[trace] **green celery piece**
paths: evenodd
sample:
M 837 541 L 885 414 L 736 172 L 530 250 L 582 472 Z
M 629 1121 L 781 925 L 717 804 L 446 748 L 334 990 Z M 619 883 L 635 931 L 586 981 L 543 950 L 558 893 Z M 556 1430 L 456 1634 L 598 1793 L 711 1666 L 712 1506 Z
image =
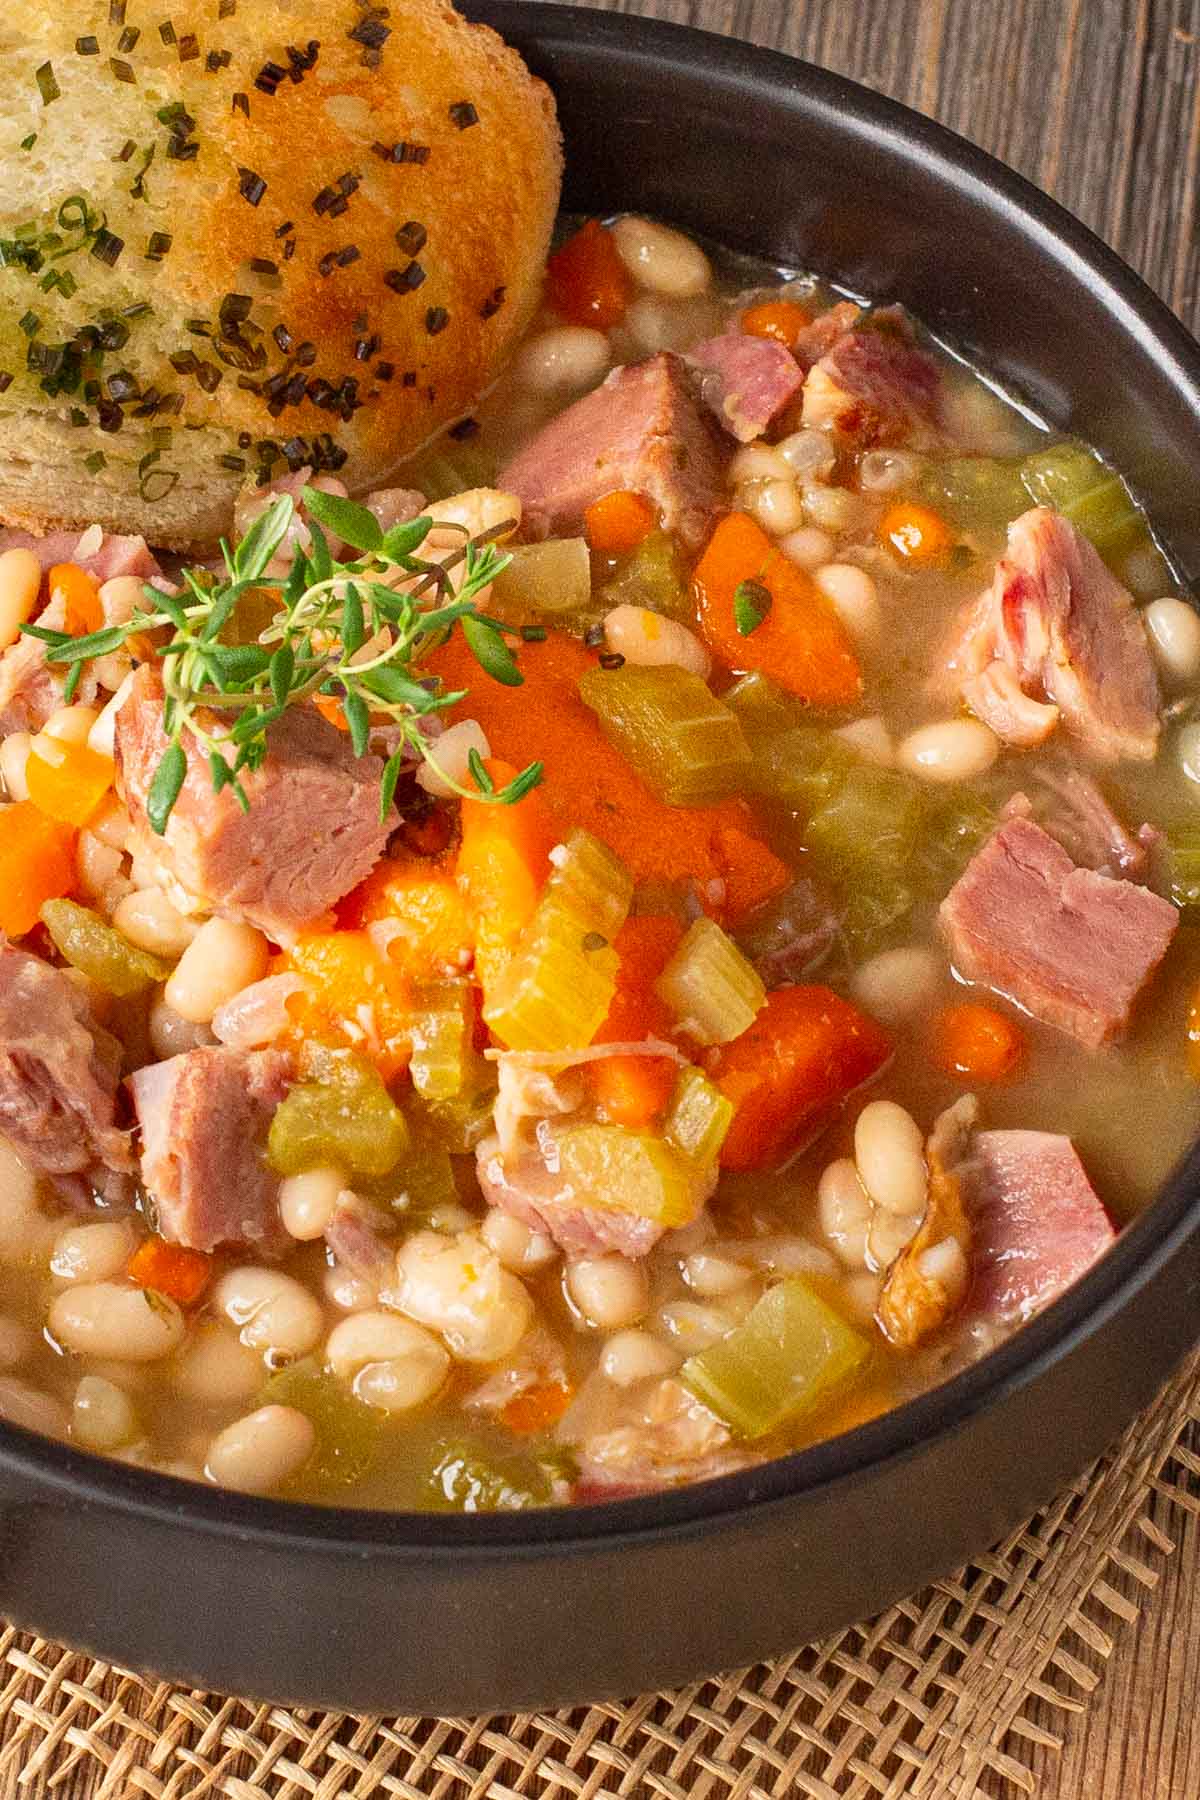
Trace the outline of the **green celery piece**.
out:
M 552 539 L 536 544 L 514 546 L 509 553 L 512 559 L 492 584 L 491 610 L 523 622 L 532 613 L 540 622 L 582 631 L 604 614 L 593 602 L 591 588 L 591 559 L 585 538 Z
M 917 779 L 860 762 L 850 769 L 831 797 L 808 818 L 804 839 L 818 866 L 839 888 L 844 904 L 842 934 L 852 952 L 866 952 L 906 917 L 918 897 L 913 878 L 921 873 L 916 865 L 928 797 Z
M 103 920 L 99 914 L 69 899 L 55 899 L 44 903 L 39 916 L 57 949 L 67 962 L 78 969 L 107 994 L 122 998 L 139 994 L 169 978 L 175 964 L 141 950 Z
M 605 1123 L 565 1127 L 553 1134 L 560 1170 L 587 1204 L 631 1214 L 672 1230 L 693 1222 L 702 1203 L 702 1188 L 698 1181 L 696 1168 L 661 1137 Z
M 727 797 L 745 786 L 752 762 L 750 747 L 735 715 L 699 676 L 676 667 L 647 667 L 627 664 L 617 669 L 596 668 L 585 673 L 580 682 L 580 696 L 596 715 L 604 733 L 657 796 L 669 804 L 678 806 L 701 805 Z
M 862 764 L 856 752 L 832 731 L 812 726 L 795 726 L 758 743 L 750 783 L 759 794 L 801 814 L 810 814 L 830 800 L 851 771 Z
M 949 517 L 953 523 L 964 529 L 1001 529 L 1029 508 L 1029 494 L 1022 477 L 1021 459 L 980 456 L 954 456 L 927 464 L 918 486 L 921 497 Z
M 275 1110 L 268 1136 L 267 1155 L 272 1167 L 283 1176 L 293 1175 L 329 1163 L 354 1175 L 381 1177 L 391 1173 L 409 1147 L 409 1132 L 403 1114 L 391 1098 L 375 1067 L 361 1057 L 345 1054 L 327 1059 L 322 1079 L 305 1081 L 294 1087 Z
M 941 794 L 931 793 L 926 799 L 927 826 L 922 843 L 921 861 L 927 877 L 926 884 L 931 895 L 941 897 L 953 884 L 976 851 L 998 823 L 999 807 L 987 794 L 964 783 Z
M 461 1092 L 467 1080 L 473 1053 L 474 1010 L 469 985 L 463 980 L 446 980 L 420 986 L 415 994 L 410 1074 L 416 1092 L 428 1101 L 447 1100 Z
M 681 1369 L 682 1380 L 700 1400 L 744 1438 L 758 1439 L 827 1404 L 858 1375 L 869 1355 L 869 1342 L 848 1324 L 800 1277 L 789 1277 L 768 1289 L 738 1326 L 724 1338 L 688 1359 Z
M 414 1104 L 411 1109 L 414 1131 L 419 1143 L 427 1140 L 441 1147 L 450 1155 L 470 1154 L 493 1127 L 493 1112 L 497 1089 L 495 1065 L 475 1056 L 472 1062 L 467 1081 L 461 1092 L 445 1100 Z
M 1067 517 L 1107 560 L 1126 552 L 1145 529 L 1144 520 L 1122 479 L 1081 443 L 1065 442 L 1033 452 L 1021 464 L 1022 481 L 1033 503 L 1053 508 Z
M 574 829 L 555 856 L 539 906 L 542 924 L 558 919 L 612 940 L 627 918 L 633 894 L 633 880 L 624 864 L 605 844 L 583 829 Z
M 690 625 L 694 622 L 695 610 L 686 571 L 674 540 L 669 533 L 655 530 L 620 561 L 612 576 L 599 589 L 597 597 L 603 613 L 622 604 L 636 605 Z
M 669 1108 L 663 1122 L 664 1136 L 674 1148 L 702 1168 L 709 1169 L 715 1166 L 733 1117 L 733 1105 L 698 1067 L 690 1066 L 681 1071 Z
M 344 1383 L 325 1370 L 315 1356 L 297 1362 L 271 1376 L 259 1393 L 257 1404 L 290 1406 L 308 1417 L 316 1433 L 315 1453 L 298 1478 L 307 1486 L 311 1483 L 326 1489 L 353 1488 L 378 1464 L 387 1436 L 387 1416 L 358 1400 Z
M 429 1510 L 466 1513 L 523 1510 L 548 1504 L 553 1496 L 549 1472 L 533 1456 L 523 1452 L 498 1453 L 481 1438 L 465 1437 L 442 1441 L 435 1446 L 433 1465 L 425 1482 Z
M 739 720 L 748 739 L 752 744 L 785 731 L 800 722 L 800 708 L 769 678 L 758 672 L 750 672 L 741 676 L 722 696 L 724 702 Z
M 761 977 L 728 935 L 713 920 L 703 917 L 695 919 L 653 987 L 671 1009 L 681 1027 L 700 1043 L 710 1045 L 728 1043 L 748 1029 L 767 998 Z

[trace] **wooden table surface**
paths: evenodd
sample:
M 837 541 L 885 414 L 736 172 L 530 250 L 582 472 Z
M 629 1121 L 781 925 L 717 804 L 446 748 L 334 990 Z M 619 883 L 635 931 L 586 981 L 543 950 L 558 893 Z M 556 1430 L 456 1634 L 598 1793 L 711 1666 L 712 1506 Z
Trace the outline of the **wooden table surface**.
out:
M 1060 200 L 1123 255 L 1194 330 L 1200 332 L 1200 247 L 1196 217 L 1200 153 L 1200 0 L 584 0 L 587 4 L 692 25 L 781 49 L 856 79 L 930 114 L 998 156 Z M 1040 1800 L 1199 1800 L 1200 1781 L 1200 1524 L 1164 1512 L 1161 1523 L 1179 1544 L 1138 1624 L 1124 1628 L 1097 1695 L 1071 1728 L 1061 1755 L 1039 1751 L 1036 1767 Z M 1051 1731 L 1061 1728 L 1061 1718 L 1044 1718 Z

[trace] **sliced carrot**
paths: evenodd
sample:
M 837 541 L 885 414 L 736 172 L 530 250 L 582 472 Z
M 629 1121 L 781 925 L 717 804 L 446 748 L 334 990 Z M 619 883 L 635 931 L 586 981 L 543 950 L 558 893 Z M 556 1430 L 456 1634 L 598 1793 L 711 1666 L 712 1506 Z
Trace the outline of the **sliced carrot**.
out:
M 553 1382 L 530 1388 L 517 1395 L 501 1409 L 499 1416 L 503 1424 L 519 1435 L 535 1435 L 554 1426 L 565 1412 L 573 1396 L 572 1386 L 562 1382 Z
M 83 636 L 100 629 L 104 623 L 104 613 L 99 597 L 99 586 L 94 577 L 80 566 L 72 563 L 64 563 L 51 566 L 48 579 L 48 590 L 52 599 L 57 593 L 63 597 L 66 611 L 65 629 L 73 636 Z
M 1026 1053 L 1025 1035 L 1015 1021 L 998 1009 L 982 1003 L 964 1002 L 946 1007 L 938 1016 L 934 1025 L 933 1058 L 943 1071 L 972 1083 L 993 1083 L 1005 1080 L 1016 1072 Z
M 1187 1064 L 1190 1075 L 1195 1079 L 1200 1080 L 1200 985 L 1194 992 L 1189 1009 L 1186 1034 L 1187 1044 Z
M 402 970 L 380 953 L 364 929 L 302 934 L 272 969 L 273 973 L 297 973 L 305 979 L 308 992 L 292 996 L 287 1007 L 293 1025 L 284 1038 L 294 1048 L 306 1040 L 356 1049 L 374 1062 L 386 1082 L 407 1068 L 411 1053 L 411 988 Z
M 584 527 L 589 546 L 597 554 L 615 556 L 626 554 L 636 548 L 658 525 L 657 509 L 642 494 L 620 489 L 602 497 L 584 510 Z
M 730 669 L 760 671 L 787 691 L 816 705 L 838 707 L 853 703 L 862 691 L 859 666 L 849 637 L 837 613 L 807 573 L 784 556 L 756 522 L 741 512 L 732 512 L 719 522 L 693 575 L 702 633 L 716 656 Z M 742 582 L 753 582 L 766 589 L 771 601 L 760 622 L 747 636 L 738 631 L 735 595 Z
M 194 1249 L 169 1243 L 158 1237 L 150 1237 L 143 1241 L 127 1263 L 126 1274 L 136 1285 L 162 1294 L 185 1308 L 194 1305 L 204 1294 L 214 1272 L 214 1259 L 209 1255 Z
M 854 1090 L 883 1066 L 892 1050 L 879 1025 L 824 986 L 781 987 L 769 994 L 753 1025 L 720 1051 L 709 1074 L 736 1109 L 720 1160 L 725 1168 L 742 1170 L 776 1166 L 800 1136 L 806 1124 Z
M 652 989 L 684 934 L 679 921 L 668 915 L 647 914 L 629 918 L 616 937 L 615 944 L 619 959 L 616 991 L 608 1014 L 593 1042 L 636 1042 L 649 1037 L 666 1038 L 674 1025 L 671 1011 Z M 642 1129 L 664 1113 L 677 1079 L 677 1064 L 667 1058 L 625 1054 L 588 1063 L 586 1070 L 594 1104 L 607 1121 L 633 1129 Z
M 608 230 L 595 219 L 588 220 L 547 262 L 546 297 L 551 307 L 567 322 L 607 331 L 622 321 L 631 294 L 632 282 Z
M 470 799 L 462 802 L 462 837 L 457 860 L 457 876 L 474 937 L 476 969 L 482 986 L 488 989 L 507 963 L 536 906 L 549 869 L 548 857 L 558 835 L 537 788 L 509 807 Z M 489 759 L 485 766 L 497 788 L 516 777 L 516 768 L 498 759 Z
M 76 832 L 40 811 L 30 800 L 0 809 L 0 931 L 15 938 L 32 930 L 46 901 L 70 893 L 75 879 L 74 855 Z
M 890 506 L 881 517 L 877 529 L 879 540 L 901 558 L 921 566 L 938 566 L 946 561 L 956 540 L 947 522 L 933 509 L 915 502 L 901 501 Z
M 385 921 L 397 928 L 386 949 L 390 960 L 416 983 L 463 971 L 470 963 L 474 938 L 465 899 L 450 870 L 425 859 L 385 858 L 338 909 L 338 923 L 345 928 L 359 928 Z
M 26 777 L 30 802 L 48 817 L 70 826 L 82 826 L 94 813 L 111 789 L 115 770 L 114 760 L 93 750 L 85 744 L 68 743 L 41 733 L 35 739 L 26 764 Z
M 317 711 L 340 731 L 348 733 L 349 729 L 341 699 L 335 695 L 316 694 L 313 703 Z
M 760 839 L 736 827 L 728 827 L 717 834 L 718 855 L 724 860 L 725 897 L 722 912 L 724 924 L 735 925 L 760 906 L 784 892 L 794 880 L 793 871 Z
M 800 303 L 792 300 L 775 300 L 763 302 L 749 308 L 741 314 L 740 325 L 742 333 L 776 341 L 791 349 L 795 346 L 800 333 L 812 322 L 812 313 Z

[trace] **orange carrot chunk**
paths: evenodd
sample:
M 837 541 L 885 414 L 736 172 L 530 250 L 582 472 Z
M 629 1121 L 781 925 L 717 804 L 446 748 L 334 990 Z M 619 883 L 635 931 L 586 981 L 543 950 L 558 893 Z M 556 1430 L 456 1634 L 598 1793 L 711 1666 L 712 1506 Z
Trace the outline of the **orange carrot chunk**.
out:
M 972 1083 L 996 1083 L 1011 1077 L 1023 1061 L 1026 1050 L 1025 1035 L 1015 1021 L 998 1009 L 981 1003 L 963 1002 L 946 1007 L 938 1016 L 934 1028 L 933 1060 L 943 1071 Z
M 736 827 L 729 827 L 718 832 L 716 842 L 717 852 L 724 866 L 725 898 L 721 911 L 724 922 L 729 925 L 737 925 L 758 907 L 782 894 L 793 882 L 793 872 L 762 840 Z
M 879 540 L 899 557 L 920 566 L 939 566 L 947 560 L 955 541 L 950 528 L 944 519 L 931 508 L 911 501 L 900 501 L 885 510 L 877 528 Z
M 684 934 L 681 924 L 671 916 L 647 914 L 628 919 L 613 943 L 619 958 L 617 986 L 608 1014 L 593 1042 L 637 1042 L 649 1037 L 667 1038 L 674 1023 L 671 1011 L 652 989 Z M 633 1129 L 643 1129 L 663 1114 L 673 1094 L 678 1071 L 674 1060 L 640 1055 L 627 1055 L 601 1059 L 587 1065 L 586 1072 L 594 1103 L 606 1121 Z
M 114 761 L 83 744 L 69 743 L 39 733 L 35 740 L 26 765 L 29 800 L 44 814 L 67 825 L 82 826 L 106 797 L 114 778 Z
M 549 259 L 547 266 L 546 297 L 553 310 L 568 323 L 606 330 L 618 324 L 624 316 L 631 292 L 631 280 L 608 230 L 592 218 Z
M 795 346 L 800 333 L 812 320 L 812 315 L 801 303 L 791 300 L 774 300 L 760 303 L 749 308 L 741 314 L 740 324 L 742 333 L 776 341 L 791 349 Z
M 524 928 L 532 916 L 549 870 L 548 857 L 558 838 L 539 789 L 534 789 L 513 806 L 464 799 L 461 809 L 462 838 L 457 863 L 458 884 L 464 896 L 475 942 L 475 966 L 480 983 L 486 989 L 493 984 L 510 958 Z M 484 765 L 498 789 L 516 777 L 516 767 L 493 757 Z
M 100 601 L 98 584 L 92 575 L 76 564 L 64 563 L 51 566 L 48 579 L 48 590 L 52 599 L 57 593 L 64 598 L 66 613 L 65 629 L 73 636 L 84 636 L 100 629 L 104 623 L 103 609 Z
M 777 1166 L 814 1117 L 843 1099 L 882 1067 L 892 1052 L 887 1036 L 875 1022 L 827 988 L 819 986 L 782 987 L 769 994 L 753 1025 L 721 1050 L 709 1074 L 736 1109 L 721 1155 L 722 1167 L 739 1170 Z
M 656 509 L 642 494 L 619 489 L 602 497 L 584 510 L 584 527 L 589 546 L 597 554 L 613 556 L 623 555 L 633 550 L 656 528 L 658 521 Z
M 573 1388 L 564 1382 L 553 1382 L 530 1388 L 517 1395 L 501 1409 L 499 1416 L 503 1424 L 515 1433 L 526 1436 L 535 1435 L 553 1427 L 565 1412 L 573 1396 Z
M 28 800 L 0 810 L 0 931 L 15 938 L 32 930 L 46 901 L 68 895 L 74 884 L 75 831 L 40 811 Z
M 694 573 L 694 589 L 702 632 L 715 655 L 730 669 L 761 672 L 787 691 L 815 705 L 837 707 L 853 703 L 862 691 L 859 666 L 848 634 L 836 612 L 808 574 L 784 556 L 757 523 L 741 512 L 732 512 L 718 524 Z M 760 621 L 745 633 L 746 611 L 739 603 L 738 590 L 744 582 L 766 592 L 753 606 Z
M 162 1294 L 185 1308 L 194 1305 L 203 1295 L 212 1277 L 215 1261 L 210 1255 L 194 1249 L 169 1243 L 158 1237 L 150 1237 L 143 1241 L 127 1263 L 126 1274 L 136 1285 Z
M 339 905 L 337 917 L 340 927 L 354 929 L 385 921 L 396 928 L 387 945 L 388 958 L 415 982 L 430 981 L 460 972 L 471 963 L 473 935 L 465 899 L 451 872 L 424 858 L 387 858 Z

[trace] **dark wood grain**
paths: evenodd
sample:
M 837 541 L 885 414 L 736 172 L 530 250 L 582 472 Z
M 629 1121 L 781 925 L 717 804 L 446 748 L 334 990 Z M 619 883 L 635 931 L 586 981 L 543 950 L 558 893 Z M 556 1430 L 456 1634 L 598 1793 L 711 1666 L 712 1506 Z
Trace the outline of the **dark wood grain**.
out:
M 1200 0 L 584 0 L 594 5 L 691 25 L 785 50 L 856 79 L 926 112 L 988 149 L 1052 194 L 1123 255 L 1193 330 L 1200 329 L 1200 246 L 1197 242 L 1197 193 L 1200 176 Z M 1154 1515 L 1177 1545 L 1150 1600 L 1134 1581 L 1113 1582 L 1143 1609 L 1138 1623 L 1118 1627 L 1117 1647 L 1086 1710 L 1067 1726 L 1062 1752 L 1024 1746 L 1044 1800 L 1200 1800 L 1200 1520 L 1161 1500 Z M 1031 1717 L 1052 1736 L 1063 1731 L 1062 1715 L 1034 1706 Z

